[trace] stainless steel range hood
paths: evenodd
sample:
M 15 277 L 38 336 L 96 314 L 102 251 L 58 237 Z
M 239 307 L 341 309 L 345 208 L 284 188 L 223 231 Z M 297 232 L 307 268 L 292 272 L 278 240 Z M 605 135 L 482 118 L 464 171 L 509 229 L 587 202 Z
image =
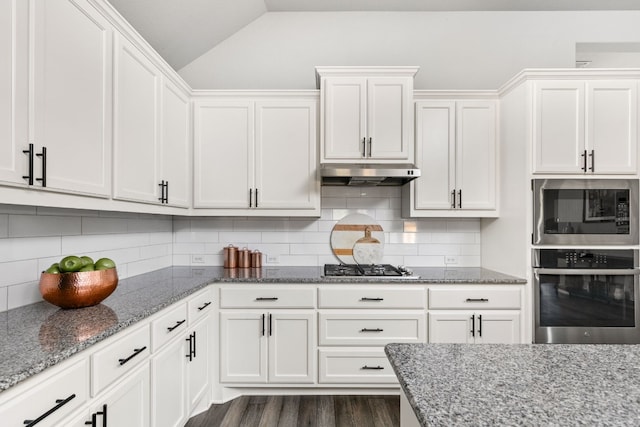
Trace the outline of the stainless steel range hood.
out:
M 322 185 L 329 186 L 398 186 L 403 185 L 420 176 L 420 171 L 414 164 L 321 164 L 321 173 Z

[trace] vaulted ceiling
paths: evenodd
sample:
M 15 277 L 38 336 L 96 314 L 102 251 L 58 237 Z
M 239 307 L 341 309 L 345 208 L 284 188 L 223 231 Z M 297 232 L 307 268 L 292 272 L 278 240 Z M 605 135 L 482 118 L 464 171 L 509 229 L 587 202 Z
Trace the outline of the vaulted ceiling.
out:
M 495 11 L 502 10 L 529 11 L 547 10 L 551 11 L 568 10 L 640 10 L 640 1 L 636 0 L 108 0 L 140 33 L 174 69 L 178 70 L 188 64 L 267 12 L 386 11 Z

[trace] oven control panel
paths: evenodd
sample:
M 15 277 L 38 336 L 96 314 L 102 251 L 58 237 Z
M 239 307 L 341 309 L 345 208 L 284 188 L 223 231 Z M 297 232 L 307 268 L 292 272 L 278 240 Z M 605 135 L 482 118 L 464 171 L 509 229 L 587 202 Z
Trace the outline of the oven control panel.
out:
M 595 269 L 609 269 L 634 268 L 637 263 L 637 251 L 632 249 L 597 250 L 585 249 L 537 249 L 534 254 L 534 265 L 543 268 Z

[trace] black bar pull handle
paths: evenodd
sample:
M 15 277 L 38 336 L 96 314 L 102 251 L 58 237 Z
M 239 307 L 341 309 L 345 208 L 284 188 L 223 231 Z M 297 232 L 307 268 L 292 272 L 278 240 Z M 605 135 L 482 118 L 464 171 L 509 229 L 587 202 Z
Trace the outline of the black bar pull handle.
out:
M 250 208 L 254 206 L 252 206 L 253 194 L 253 190 L 251 187 L 249 190 L 249 206 Z
M 461 208 L 462 208 L 462 190 L 459 190 L 458 193 L 458 207 Z
M 42 183 L 42 187 L 46 187 L 47 185 L 47 149 L 46 147 L 42 147 L 42 152 L 36 154 L 37 157 L 41 157 L 42 159 L 42 177 L 40 178 L 36 178 L 36 181 L 38 181 Z
M 451 192 L 452 198 L 452 203 L 451 207 L 455 209 L 456 205 L 456 191 L 454 188 Z
M 365 328 L 361 329 L 361 332 L 383 332 L 383 329 L 379 328 L 372 329 L 368 328 Z
M 28 158 L 28 175 L 22 177 L 23 179 L 27 180 L 28 184 L 29 185 L 33 185 L 34 178 L 34 174 L 33 170 L 34 166 L 34 144 L 30 143 L 29 146 L 28 150 L 23 150 L 23 153 L 27 154 Z
M 210 300 L 209 302 L 204 303 L 204 305 L 200 307 L 197 307 L 198 310 L 201 311 L 203 310 L 211 304 Z
M 162 203 L 166 202 L 165 201 L 165 182 L 163 179 L 159 185 L 161 192 L 161 196 L 157 199 Z
M 589 168 L 589 169 L 592 173 L 596 170 L 594 170 L 595 156 L 595 150 L 592 149 L 590 154 L 589 155 L 590 159 L 591 157 L 591 165 Z
M 26 427 L 30 427 L 35 425 L 42 421 L 47 417 L 56 411 L 76 397 L 76 394 L 73 394 L 65 399 L 56 399 L 56 405 L 34 420 L 24 420 L 23 423 Z
M 118 359 L 120 365 L 122 366 L 136 356 L 143 352 L 147 347 L 145 346 L 143 347 L 138 349 L 134 349 L 134 353 L 128 357 L 124 359 Z
M 369 153 L 368 157 L 372 157 L 372 139 L 373 138 L 369 137 L 369 142 L 368 140 L 369 146 Z
M 91 416 L 91 420 L 89 421 L 85 421 L 84 425 L 90 425 L 93 427 L 97 427 L 96 423 L 97 419 L 97 413 L 93 413 Z
M 164 203 L 167 204 L 168 204 L 169 192 L 168 187 L 169 189 L 169 182 L 167 181 L 165 181 L 165 186 L 164 199 L 165 197 Z
M 262 314 L 262 336 L 265 336 L 265 314 Z
M 258 297 L 254 300 L 259 301 L 277 301 L 278 299 L 278 297 Z
M 102 423 L 102 427 L 107 427 L 107 404 L 103 404 L 103 410 L 96 413 L 96 415 L 101 415 L 102 417 L 103 422 Z
M 365 365 L 361 368 L 364 370 L 383 370 L 384 368 L 384 367 L 377 365 L 379 366 L 369 366 Z
M 366 137 L 363 137 L 362 142 L 362 157 L 366 157 Z
M 375 301 L 377 302 L 382 301 L 385 299 L 377 297 L 376 298 L 364 297 L 363 297 L 359 300 L 362 301 Z
M 258 208 L 258 188 L 256 188 L 255 191 L 255 207 Z
M 269 336 L 272 336 L 273 329 L 272 324 L 272 314 L 269 314 Z
M 482 315 L 478 315 L 478 324 L 479 322 L 478 335 L 480 337 L 482 337 Z
M 581 155 L 583 161 L 583 165 L 580 169 L 586 173 L 587 169 L 587 150 L 584 150 L 582 154 Z
M 490 301 L 486 298 L 468 298 L 467 297 L 466 302 L 487 302 Z
M 473 315 L 471 316 L 472 324 L 471 333 L 472 337 L 475 337 L 475 315 Z
M 193 357 L 193 334 L 190 334 L 188 338 L 184 340 L 189 342 L 189 351 L 186 357 L 189 358 L 189 361 L 192 361 Z
M 193 358 L 196 358 L 196 331 L 194 331 L 192 335 L 193 335 Z
M 184 319 L 180 321 L 177 321 L 175 325 L 171 327 L 167 327 L 168 332 L 171 332 L 177 328 L 181 325 L 186 322 L 186 319 Z

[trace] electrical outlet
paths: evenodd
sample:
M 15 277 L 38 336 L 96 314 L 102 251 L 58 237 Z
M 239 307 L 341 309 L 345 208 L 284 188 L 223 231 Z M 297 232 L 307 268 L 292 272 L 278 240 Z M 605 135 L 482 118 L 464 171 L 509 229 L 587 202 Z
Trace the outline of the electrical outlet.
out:
M 192 255 L 191 263 L 194 264 L 205 264 L 205 262 L 204 255 Z
M 458 264 L 458 260 L 457 256 L 445 256 L 445 261 L 444 261 L 446 265 L 453 265 Z
M 279 259 L 278 255 L 271 255 L 267 254 L 266 257 L 266 263 L 269 264 L 277 264 L 279 263 Z

